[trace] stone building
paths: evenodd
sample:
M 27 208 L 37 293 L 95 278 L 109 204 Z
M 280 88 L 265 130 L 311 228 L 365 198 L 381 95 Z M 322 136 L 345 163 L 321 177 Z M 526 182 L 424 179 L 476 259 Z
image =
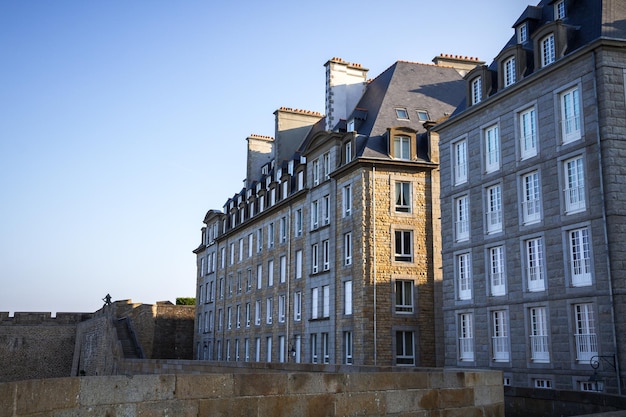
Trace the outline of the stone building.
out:
M 226 202 L 222 211 L 210 210 L 205 216 L 201 245 L 196 249 L 198 273 L 195 358 L 222 361 L 297 362 L 342 364 L 432 366 L 443 363 L 439 317 L 436 313 L 436 293 L 440 285 L 438 204 L 439 182 L 437 145 L 430 142 L 424 125 L 447 116 L 461 100 L 465 89 L 460 73 L 480 63 L 474 58 L 439 56 L 436 66 L 398 61 L 373 80 L 367 81 L 367 69 L 334 57 L 326 63 L 326 114 L 285 108 L 275 111 L 276 138 L 254 135 L 248 137 L 248 160 L 245 187 Z
M 491 65 L 478 67 L 466 74 L 466 100 L 451 117 L 433 129 L 433 136 L 439 136 L 441 163 L 441 189 L 445 362 L 449 366 L 502 369 L 505 385 L 566 390 L 622 392 L 624 376 L 619 363 L 626 353 L 625 234 L 626 105 L 625 100 L 626 55 L 626 2 L 614 0 L 543 0 L 536 6 L 529 6 L 513 25 L 514 33 Z

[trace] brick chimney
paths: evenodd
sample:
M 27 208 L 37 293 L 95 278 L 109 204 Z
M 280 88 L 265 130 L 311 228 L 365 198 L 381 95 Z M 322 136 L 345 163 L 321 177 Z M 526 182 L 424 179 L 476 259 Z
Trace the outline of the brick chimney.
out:
M 326 62 L 326 95 L 325 100 L 326 122 L 325 130 L 332 130 L 341 119 L 346 119 L 356 106 L 362 95 L 367 84 L 367 77 L 368 69 L 363 68 L 360 64 L 349 63 L 340 58 L 335 57 Z
M 251 187 L 252 182 L 260 178 L 262 167 L 273 159 L 274 153 L 274 137 L 251 134 L 247 139 L 248 144 L 247 149 L 247 164 L 246 187 L 247 188 Z
M 296 151 L 300 146 L 312 128 L 323 116 L 321 113 L 312 111 L 282 107 L 274 112 L 275 118 L 275 156 L 276 162 L 279 166 L 283 161 L 291 159 Z
M 435 65 L 440 66 L 444 66 L 451 67 L 457 70 L 461 76 L 464 76 L 470 71 L 477 66 L 485 64 L 485 62 L 478 59 L 479 58 L 474 57 L 446 54 L 441 54 L 435 57 L 432 61 Z

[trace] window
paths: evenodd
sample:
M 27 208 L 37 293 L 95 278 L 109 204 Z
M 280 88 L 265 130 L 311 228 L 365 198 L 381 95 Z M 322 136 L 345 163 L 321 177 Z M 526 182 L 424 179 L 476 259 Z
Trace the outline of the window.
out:
M 294 321 L 301 321 L 302 313 L 302 293 L 297 291 L 294 295 Z
M 420 122 L 428 121 L 430 118 L 428 112 L 425 110 L 417 110 L 417 112 L 418 118 Z
M 504 87 L 508 87 L 516 82 L 516 68 L 515 57 L 512 57 L 504 61 L 503 65 L 504 73 Z
M 408 112 L 407 112 L 406 108 L 396 108 L 395 110 L 397 118 L 398 119 L 404 119 L 408 120 L 409 118 Z
M 344 333 L 344 344 L 345 354 L 344 363 L 348 365 L 354 364 L 353 363 L 353 341 L 352 332 L 348 331 L 347 331 L 345 332 Z
M 280 241 L 281 243 L 285 243 L 287 239 L 287 222 L 286 217 L 282 217 L 280 220 L 279 225 L 279 229 Z
M 554 34 L 550 34 L 545 37 L 540 41 L 541 49 L 541 67 L 547 66 L 551 64 L 555 61 L 555 41 Z
M 351 265 L 352 263 L 352 236 L 351 232 L 344 234 L 344 264 L 347 265 Z
M 302 236 L 303 229 L 302 226 L 303 224 L 302 209 L 297 209 L 295 215 L 295 233 L 296 237 L 298 237 Z
M 330 316 L 330 287 L 327 285 L 323 286 L 322 287 L 323 302 L 322 305 L 322 317 L 327 318 Z
M 548 379 L 533 379 L 533 384 L 534 388 L 549 389 L 553 388 L 552 387 L 552 381 Z
M 548 339 L 547 320 L 546 307 L 534 307 L 529 309 L 530 323 L 530 338 L 531 360 L 535 362 L 549 362 L 549 348 Z
M 323 156 L 323 167 L 324 179 L 327 180 L 330 178 L 331 167 L 330 162 L 330 154 L 326 152 Z
M 285 336 L 281 335 L 279 337 L 279 348 L 278 346 L 279 352 L 279 361 L 280 363 L 284 363 L 285 361 L 285 346 L 286 348 L 285 340 Z
M 266 299 L 266 324 L 272 324 L 273 306 L 273 299 L 274 298 L 270 297 Z
M 413 290 L 414 284 L 412 280 L 395 280 L 395 313 L 413 313 L 414 309 L 413 304 Z
M 394 139 L 394 153 L 393 157 L 397 159 L 409 160 L 411 159 L 410 152 L 410 138 L 405 136 L 395 136 Z
M 351 215 L 352 199 L 351 185 L 349 184 L 343 187 L 343 216 L 346 217 Z
M 527 25 L 528 24 L 524 23 L 518 27 L 517 30 L 518 43 L 521 44 L 527 42 L 528 38 L 528 32 Z
M 316 200 L 311 203 L 311 229 L 314 230 L 318 228 L 319 226 L 319 202 L 320 201 Z
M 414 332 L 408 331 L 396 331 L 396 365 L 415 365 L 414 338 Z
M 239 240 L 239 245 L 238 260 L 240 263 L 243 259 L 244 249 L 244 240 L 245 239 L 241 238 Z
M 302 250 L 297 250 L 296 253 L 296 267 L 295 278 L 297 279 L 301 279 L 302 277 L 303 257 Z
M 327 364 L 330 363 L 330 349 L 329 334 L 327 333 L 322 333 L 322 347 L 323 363 Z
M 453 145 L 454 161 L 454 184 L 457 185 L 467 182 L 467 144 L 466 140 L 462 140 L 457 142 Z
M 319 184 L 320 180 L 320 166 L 319 159 L 315 159 L 312 164 L 313 181 L 313 185 L 315 186 Z
M 268 263 L 268 285 L 269 287 L 273 286 L 274 278 L 274 262 L 273 260 L 269 260 Z
M 473 318 L 472 313 L 464 313 L 459 315 L 459 359 L 462 361 L 474 361 L 473 329 Z
M 480 76 L 471 80 L 470 84 L 471 86 L 471 105 L 475 105 L 481 102 L 482 100 L 482 80 Z
M 587 228 L 580 228 L 568 232 L 569 244 L 569 257 L 571 280 L 572 286 L 578 287 L 581 286 L 588 286 L 592 284 L 591 269 L 590 242 L 589 231 Z
M 576 359 L 580 362 L 588 363 L 592 357 L 598 355 L 597 336 L 595 330 L 594 312 L 593 314 L 592 304 L 586 303 L 588 304 L 579 304 L 574 306 L 576 326 L 575 341 L 577 354 Z
M 248 258 L 252 257 L 253 253 L 253 234 L 249 234 L 248 237 Z
M 506 279 L 504 261 L 504 246 L 496 246 L 488 249 L 489 263 L 489 277 L 491 293 L 492 296 L 498 296 L 505 295 L 506 291 L 505 285 Z
M 311 363 L 318 363 L 318 353 L 317 338 L 317 334 L 312 333 L 310 337 L 311 347 Z
M 469 240 L 469 197 L 466 195 L 460 197 L 455 200 L 455 221 L 456 241 Z
M 486 192 L 487 196 L 487 213 L 486 217 L 487 229 L 487 233 L 492 233 L 501 232 L 503 224 L 502 201 L 502 188 L 500 184 L 498 184 L 487 188 Z
M 251 269 L 247 269 L 246 284 L 246 291 L 251 291 L 252 287 L 252 271 Z
M 540 190 L 539 175 L 537 171 L 535 171 L 522 176 L 523 198 L 522 202 L 523 222 L 525 225 L 535 223 L 541 220 L 541 195 Z
M 235 245 L 236 244 L 232 243 L 230 245 L 230 265 L 233 265 L 235 262 Z
M 323 197 L 323 224 L 327 226 L 330 222 L 330 197 L 331 196 L 327 195 Z
M 343 290 L 344 288 L 344 314 L 347 315 L 352 315 L 352 282 L 353 281 L 349 280 L 348 281 L 344 281 Z
M 585 194 L 585 178 L 583 160 L 582 155 L 568 160 L 564 162 L 565 187 L 564 191 L 565 207 L 565 213 L 568 214 L 584 211 L 586 207 Z
M 304 171 L 298 171 L 297 174 L 297 190 L 299 191 L 303 189 L 304 187 Z
M 266 338 L 266 345 L 267 349 L 266 354 L 266 362 L 268 362 L 268 363 L 272 361 L 272 338 L 273 337 L 269 336 L 267 337 Z
M 318 273 L 319 269 L 318 260 L 319 251 L 319 247 L 318 244 L 313 244 L 312 247 L 312 257 L 311 261 L 312 267 L 312 273 L 314 274 Z
M 395 261 L 408 262 L 412 262 L 412 231 L 395 231 Z
M 411 192 L 410 194 L 411 187 L 411 183 L 407 182 L 395 181 L 395 211 L 398 212 L 408 213 L 411 212 Z
M 500 143 L 499 139 L 498 126 L 494 125 L 486 129 L 484 134 L 485 136 L 485 171 L 489 173 L 498 170 L 500 166 Z
M 246 323 L 246 327 L 250 327 L 251 323 L 251 305 L 250 303 L 246 303 L 245 309 Z
M 323 270 L 327 272 L 330 268 L 330 253 L 329 240 L 324 240 L 322 243 L 322 248 Z
M 521 160 L 526 159 L 537 155 L 537 133 L 536 112 L 534 107 L 532 108 L 521 112 L 519 116 L 520 137 Z
M 260 337 L 256 337 L 255 340 L 255 360 L 256 362 L 260 362 L 261 358 L 261 341 Z
M 245 338 L 244 341 L 244 357 L 245 362 L 249 362 L 250 361 L 250 357 L 249 353 L 250 349 L 250 342 L 249 338 Z
M 493 359 L 496 361 L 509 361 L 509 342 L 507 318 L 508 315 L 506 310 L 492 311 L 492 316 L 493 334 L 492 339 Z
M 561 0 L 554 3 L 554 12 L 555 20 L 561 20 L 565 18 L 566 17 L 565 2 L 564 0 Z
M 311 319 L 317 319 L 319 316 L 319 287 L 316 287 L 311 289 Z
M 270 249 L 274 247 L 274 224 L 273 222 L 268 225 L 268 248 L 270 248 Z
M 470 300 L 472 297 L 472 281 L 471 272 L 470 253 L 464 253 L 456 256 L 456 275 L 458 299 L 461 300 Z
M 287 180 L 282 183 L 282 199 L 286 199 L 288 197 L 289 191 L 289 181 Z
M 224 279 L 222 276 L 219 280 L 219 295 L 220 299 L 223 299 L 224 297 Z
M 284 295 L 280 295 L 278 299 L 279 303 L 278 304 L 278 319 L 280 323 L 284 323 L 285 322 L 286 314 L 286 296 Z
M 259 198 L 258 203 L 259 201 L 259 206 L 258 211 L 259 213 L 262 212 L 265 207 L 265 195 L 260 195 Z
M 526 274 L 527 278 L 528 292 L 545 291 L 545 279 L 543 245 L 543 238 L 539 237 L 537 238 L 533 238 L 525 241 Z
M 257 252 L 261 252 L 263 247 L 263 229 L 261 228 L 260 227 L 257 231 Z
M 261 308 L 261 300 L 256 300 L 255 305 L 255 325 L 257 325 L 257 326 L 261 324 L 261 317 L 262 313 Z
M 224 310 L 220 309 L 218 311 L 218 317 L 217 330 L 220 331 L 222 330 L 223 322 L 223 311 Z
M 344 145 L 344 163 L 346 164 L 352 161 L 352 143 L 350 142 L 346 142 Z
M 285 283 L 286 281 L 286 273 L 287 269 L 286 260 L 286 256 L 281 256 L 279 262 L 280 260 L 279 271 L 279 275 L 280 283 Z
M 579 91 L 578 86 L 562 93 L 560 96 L 561 114 L 561 121 L 562 139 L 563 143 L 568 143 L 577 140 L 581 138 L 581 119 Z
M 237 281 L 236 283 L 237 293 L 241 293 L 242 291 L 242 273 L 243 272 L 239 271 L 237 273 Z
M 236 307 L 236 328 L 241 328 L 241 306 L 239 303 Z
M 232 309 L 231 307 L 227 307 L 227 329 L 232 329 Z
M 257 266 L 257 289 L 261 289 L 262 287 L 262 266 L 263 265 L 259 264 Z

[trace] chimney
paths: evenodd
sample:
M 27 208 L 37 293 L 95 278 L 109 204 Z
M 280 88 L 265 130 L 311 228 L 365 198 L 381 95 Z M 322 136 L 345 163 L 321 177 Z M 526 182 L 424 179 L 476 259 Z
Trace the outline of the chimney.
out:
M 367 77 L 368 69 L 363 68 L 360 64 L 353 64 L 336 57 L 326 62 L 326 95 L 325 100 L 326 122 L 325 130 L 332 130 L 341 119 L 346 119 L 356 106 L 362 95 L 367 84 Z
M 275 118 L 275 157 L 278 167 L 283 161 L 292 159 L 293 155 L 300 146 L 309 133 L 311 129 L 323 116 L 321 113 L 312 111 L 282 107 L 274 112 Z
M 479 58 L 474 57 L 446 54 L 441 54 L 435 57 L 432 61 L 435 65 L 440 66 L 445 66 L 454 68 L 463 77 L 470 71 L 477 66 L 485 64 L 485 62 L 478 59 Z
M 274 153 L 274 139 L 271 137 L 252 134 L 247 139 L 248 144 L 247 155 L 247 163 L 246 188 L 249 188 L 253 182 L 261 177 L 261 171 L 262 167 L 273 159 Z

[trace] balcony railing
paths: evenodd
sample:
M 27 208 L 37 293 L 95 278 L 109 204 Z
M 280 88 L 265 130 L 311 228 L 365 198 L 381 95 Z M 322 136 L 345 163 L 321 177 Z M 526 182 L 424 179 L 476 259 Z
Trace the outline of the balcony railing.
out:
M 574 334 L 577 354 L 576 359 L 581 362 L 586 362 L 590 361 L 592 357 L 598 355 L 597 334 Z

